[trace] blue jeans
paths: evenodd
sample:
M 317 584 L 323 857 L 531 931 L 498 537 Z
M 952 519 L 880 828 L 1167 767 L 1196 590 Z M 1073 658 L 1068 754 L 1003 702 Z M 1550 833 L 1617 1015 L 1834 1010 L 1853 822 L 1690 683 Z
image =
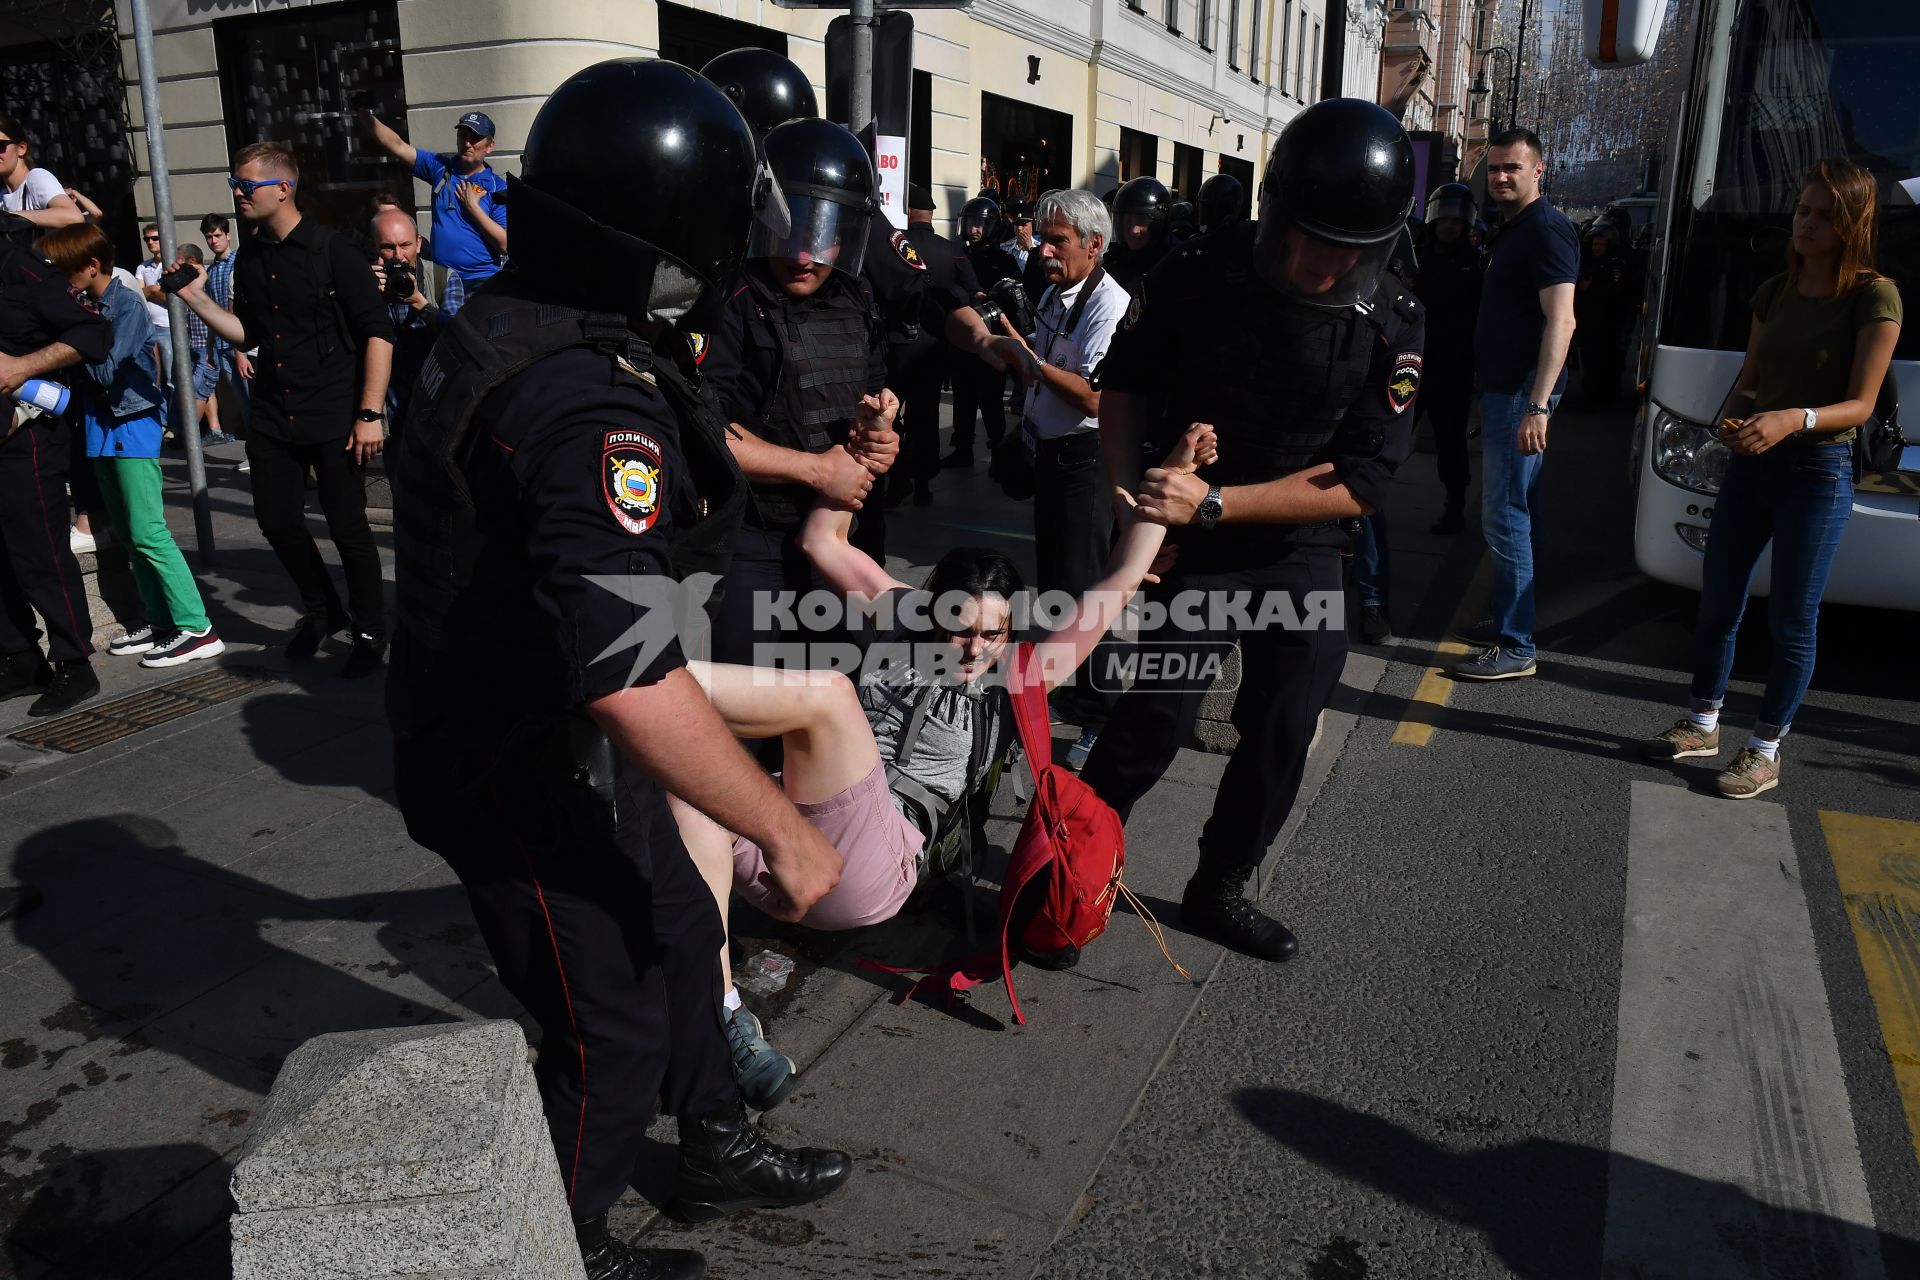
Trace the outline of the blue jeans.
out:
M 222 370 L 240 406 L 242 432 L 250 416 L 251 394 L 250 381 L 239 374 L 236 350 L 229 345 L 223 345 L 221 360 Z M 231 434 L 238 434 L 230 428 L 224 428 Z
M 1758 559 L 1771 540 L 1773 547 L 1769 612 L 1772 654 L 1755 735 L 1775 739 L 1787 731 L 1809 685 L 1814 668 L 1819 605 L 1839 543 L 1851 513 L 1853 486 L 1850 446 L 1838 442 L 1800 446 L 1785 444 L 1756 457 L 1734 456 L 1716 500 L 1704 561 L 1691 693 L 1694 710 L 1716 710 L 1723 704 L 1734 658 L 1736 637 Z
M 1517 448 L 1517 435 L 1527 406 L 1532 379 L 1529 373 L 1521 391 L 1482 393 L 1482 523 L 1492 562 L 1491 619 L 1501 648 L 1524 657 L 1533 657 L 1535 620 L 1533 524 L 1538 515 L 1539 489 L 1545 454 L 1522 455 Z M 1549 408 L 1557 408 L 1559 395 L 1550 399 Z
M 1352 580 L 1361 606 L 1387 606 L 1390 577 L 1390 549 L 1384 512 L 1378 512 L 1363 518 L 1359 533 L 1355 541 Z

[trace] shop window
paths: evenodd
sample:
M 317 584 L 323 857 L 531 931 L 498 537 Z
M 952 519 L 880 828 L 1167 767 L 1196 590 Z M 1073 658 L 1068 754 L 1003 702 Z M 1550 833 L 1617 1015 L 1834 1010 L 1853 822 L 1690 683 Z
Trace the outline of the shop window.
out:
M 1020 198 L 1031 201 L 1049 189 L 1071 187 L 1072 117 L 1066 114 L 994 94 L 981 93 L 980 189 L 1002 199 Z
M 1196 199 L 1199 187 L 1204 179 L 1204 154 L 1199 148 L 1175 142 L 1174 146 L 1172 184 L 1178 199 L 1191 201 Z
M 394 0 L 374 0 L 370 3 L 340 3 L 217 19 L 213 26 L 230 154 L 255 141 L 272 140 L 288 145 L 300 169 L 299 203 L 303 211 L 330 226 L 357 233 L 363 231 L 374 194 L 389 191 L 410 208 L 414 189 L 409 170 L 374 143 L 360 113 L 369 110 L 405 134 L 407 109 L 401 66 L 401 48 Z
M 1123 127 L 1121 133 L 1119 178 L 1122 183 L 1141 176 L 1157 176 L 1158 138 L 1154 135 Z
M 738 48 L 753 47 L 768 49 L 785 56 L 789 53 L 786 34 L 750 23 L 727 18 L 683 5 L 660 0 L 658 10 L 660 57 L 697 70 L 719 54 Z

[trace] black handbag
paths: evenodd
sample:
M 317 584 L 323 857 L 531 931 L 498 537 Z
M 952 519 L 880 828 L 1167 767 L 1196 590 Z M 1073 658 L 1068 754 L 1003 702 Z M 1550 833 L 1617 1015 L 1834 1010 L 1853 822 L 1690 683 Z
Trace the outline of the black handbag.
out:
M 1008 498 L 1021 502 L 1033 497 L 1037 489 L 1037 479 L 1033 459 L 1026 447 L 1026 425 L 1024 419 L 1018 428 L 1004 433 L 1002 439 L 992 446 L 988 476 L 997 483 Z
M 1908 443 L 1898 419 L 1898 394 L 1896 377 L 1890 370 L 1884 381 L 1872 413 L 1859 429 L 1855 449 L 1856 482 L 1865 473 L 1882 473 L 1898 469 Z

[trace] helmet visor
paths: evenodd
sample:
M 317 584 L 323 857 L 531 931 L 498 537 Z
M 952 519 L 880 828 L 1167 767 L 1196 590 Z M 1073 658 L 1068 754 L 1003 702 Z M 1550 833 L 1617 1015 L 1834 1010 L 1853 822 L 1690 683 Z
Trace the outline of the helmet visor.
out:
M 1256 254 L 1262 259 L 1263 275 L 1288 295 L 1308 305 L 1330 309 L 1344 309 L 1371 298 L 1396 250 L 1395 238 L 1366 246 L 1335 243 L 1307 233 L 1299 227 L 1270 220 L 1262 222 L 1256 242 Z
M 867 244 L 870 215 L 864 207 L 815 196 L 788 195 L 785 202 L 791 223 L 784 235 L 766 221 L 756 221 L 746 250 L 749 258 L 792 261 L 806 265 L 821 264 L 854 276 L 860 272 Z
M 1430 223 L 1446 218 L 1453 218 L 1469 223 L 1472 218 L 1472 207 L 1470 203 L 1458 197 L 1448 196 L 1437 196 L 1429 202 L 1426 213 L 1426 220 Z

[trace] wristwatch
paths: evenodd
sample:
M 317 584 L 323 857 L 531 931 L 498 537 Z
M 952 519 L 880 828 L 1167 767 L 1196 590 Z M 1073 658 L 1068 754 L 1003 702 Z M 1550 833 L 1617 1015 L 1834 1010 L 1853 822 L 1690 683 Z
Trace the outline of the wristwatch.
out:
M 1549 406 L 1528 402 L 1523 416 L 1538 416 L 1551 417 L 1553 411 Z
M 385 422 L 386 414 L 378 410 L 362 408 L 356 415 L 356 421 L 368 423 Z
M 1220 486 L 1216 485 L 1210 487 L 1205 497 L 1196 509 L 1197 520 L 1204 529 L 1213 529 L 1223 513 L 1222 491 Z
M 1818 411 L 1813 408 L 1803 408 L 1803 426 L 1795 435 L 1806 435 L 1815 432 L 1818 419 Z

